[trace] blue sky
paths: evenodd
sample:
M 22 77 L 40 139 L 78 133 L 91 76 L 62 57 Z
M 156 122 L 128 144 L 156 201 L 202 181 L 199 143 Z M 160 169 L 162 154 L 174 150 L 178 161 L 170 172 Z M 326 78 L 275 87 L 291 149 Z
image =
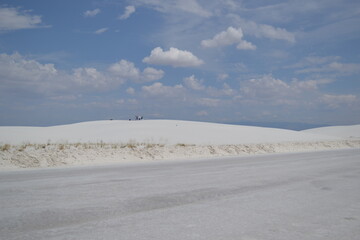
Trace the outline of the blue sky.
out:
M 136 114 L 144 115 L 146 119 L 177 119 L 220 122 L 294 122 L 336 125 L 360 123 L 360 1 L 323 0 L 285 1 L 268 0 L 264 1 L 206 0 L 110 0 L 78 1 L 58 0 L 6 1 L 0 2 L 0 125 L 50 125 L 102 119 L 130 119 Z

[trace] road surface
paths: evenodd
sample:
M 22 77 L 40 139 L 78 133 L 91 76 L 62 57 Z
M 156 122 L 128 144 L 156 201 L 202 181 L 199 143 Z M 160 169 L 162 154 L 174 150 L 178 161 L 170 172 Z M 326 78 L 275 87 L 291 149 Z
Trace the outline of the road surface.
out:
M 322 152 L 268 155 L 193 161 L 141 164 L 97 166 L 0 172 L 0 239 L 157 239 L 195 239 L 258 240 L 262 239 L 291 240 L 319 239 L 334 240 L 346 239 L 351 240 L 360 239 L 360 149 Z

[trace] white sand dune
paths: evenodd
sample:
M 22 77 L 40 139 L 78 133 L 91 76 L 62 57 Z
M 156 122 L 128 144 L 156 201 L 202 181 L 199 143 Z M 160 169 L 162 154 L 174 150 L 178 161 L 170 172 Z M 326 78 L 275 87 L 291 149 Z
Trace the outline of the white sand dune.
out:
M 302 131 L 302 132 L 307 133 L 324 135 L 334 137 L 338 137 L 352 139 L 360 139 L 360 124 L 358 125 L 343 126 L 339 126 L 323 127 L 310 129 Z
M 184 121 L 170 120 L 144 120 L 142 121 L 97 121 L 49 127 L 0 127 L 0 169 L 39 167 L 50 167 L 66 165 L 77 165 L 100 164 L 111 162 L 127 162 L 157 160 L 187 159 L 269 153 L 295 152 L 321 150 L 352 148 L 360 148 L 360 139 L 349 138 L 349 133 L 358 133 L 359 125 L 350 126 L 342 133 L 343 127 L 332 127 L 328 133 L 326 128 L 320 130 L 296 131 L 270 128 Z
M 125 143 L 130 141 L 141 142 L 147 142 L 169 144 L 176 144 L 180 143 L 189 144 L 215 145 L 253 143 L 267 143 L 297 141 L 303 142 L 306 141 L 339 140 L 341 138 L 334 136 L 326 136 L 326 134 L 317 134 L 281 129 L 222 124 L 186 121 L 168 120 L 118 121 L 96 121 L 49 127 L 0 127 L 0 143 L 14 144 L 33 143 L 86 143 L 90 142 L 95 143 L 101 141 L 105 143 Z

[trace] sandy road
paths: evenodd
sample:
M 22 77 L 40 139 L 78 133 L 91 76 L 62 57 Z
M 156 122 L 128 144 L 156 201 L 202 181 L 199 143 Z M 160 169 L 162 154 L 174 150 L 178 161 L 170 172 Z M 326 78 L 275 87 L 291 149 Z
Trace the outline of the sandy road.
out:
M 209 160 L 144 164 L 115 165 L 0 172 L 0 239 L 191 239 L 235 239 L 240 240 L 275 239 L 327 239 L 359 239 L 360 233 L 360 149 L 305 153 L 281 154 Z

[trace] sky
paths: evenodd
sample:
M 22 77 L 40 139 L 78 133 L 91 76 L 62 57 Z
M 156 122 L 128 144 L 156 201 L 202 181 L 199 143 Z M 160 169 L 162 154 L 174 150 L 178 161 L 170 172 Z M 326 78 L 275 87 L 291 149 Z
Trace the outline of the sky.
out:
M 44 126 L 105 119 L 129 119 L 141 114 L 146 119 L 176 119 L 228 123 L 241 122 L 282 122 L 339 125 L 360 124 L 360 1 L 342 0 L 283 0 L 79 0 L 75 1 L 63 0 L 0 0 L 0 125 Z

